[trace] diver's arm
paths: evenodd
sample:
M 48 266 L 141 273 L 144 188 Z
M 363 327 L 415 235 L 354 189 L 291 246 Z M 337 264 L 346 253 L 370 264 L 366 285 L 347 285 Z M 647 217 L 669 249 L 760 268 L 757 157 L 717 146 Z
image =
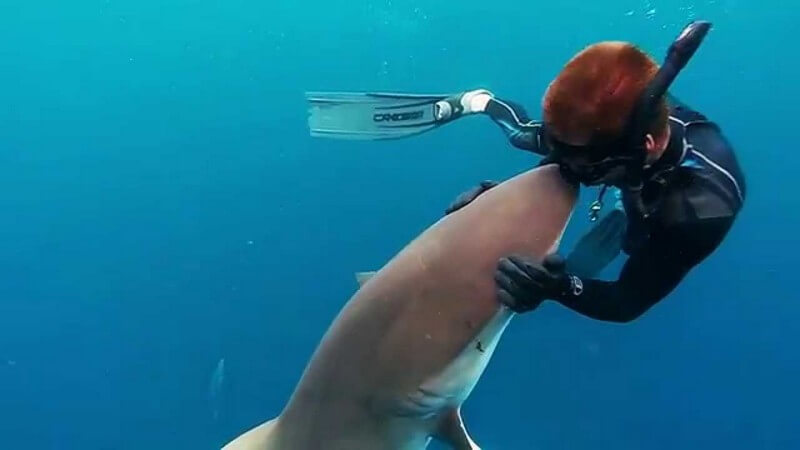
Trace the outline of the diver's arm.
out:
M 732 224 L 734 218 L 720 218 L 676 226 L 664 232 L 651 236 L 647 243 L 630 256 L 623 268 L 617 281 L 583 280 L 583 292 L 579 295 L 565 295 L 555 300 L 563 305 L 590 318 L 605 321 L 623 323 L 629 322 L 637 318 L 670 293 L 677 286 L 690 270 L 713 252 L 721 242 Z

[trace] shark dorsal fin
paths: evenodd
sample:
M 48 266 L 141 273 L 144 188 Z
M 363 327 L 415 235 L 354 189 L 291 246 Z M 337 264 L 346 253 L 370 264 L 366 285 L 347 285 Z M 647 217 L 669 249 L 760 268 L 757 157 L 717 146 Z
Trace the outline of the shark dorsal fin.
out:
M 357 272 L 355 273 L 355 277 L 359 285 L 359 287 L 361 287 L 369 281 L 377 272 L 373 271 L 370 271 L 366 272 Z

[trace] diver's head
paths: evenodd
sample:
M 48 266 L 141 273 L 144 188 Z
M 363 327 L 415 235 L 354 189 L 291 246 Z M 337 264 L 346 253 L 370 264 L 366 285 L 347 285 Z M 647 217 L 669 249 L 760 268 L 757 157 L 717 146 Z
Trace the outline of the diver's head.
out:
M 650 119 L 644 140 L 631 145 L 628 127 L 634 107 L 659 69 L 658 64 L 648 55 L 631 44 L 623 42 L 601 42 L 588 47 L 572 58 L 549 86 L 542 101 L 545 139 L 552 153 L 550 157 L 585 185 L 620 184 L 631 164 L 652 163 L 662 155 L 669 140 L 668 109 L 665 101 L 661 101 L 657 113 Z

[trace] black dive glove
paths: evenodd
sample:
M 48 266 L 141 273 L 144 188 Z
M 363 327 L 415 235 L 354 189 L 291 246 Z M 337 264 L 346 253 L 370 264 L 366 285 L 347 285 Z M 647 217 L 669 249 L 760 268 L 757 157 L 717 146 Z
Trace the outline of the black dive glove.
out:
M 482 181 L 478 186 L 474 187 L 458 196 L 453 203 L 451 203 L 445 211 L 445 215 L 450 214 L 462 208 L 470 203 L 483 193 L 496 186 L 498 183 L 494 181 Z
M 536 309 L 546 299 L 557 300 L 581 295 L 583 288 L 583 283 L 579 278 L 567 273 L 564 259 L 560 255 L 553 254 L 546 257 L 541 264 L 535 263 L 528 259 L 518 256 L 512 256 L 500 259 L 495 276 L 499 301 L 514 311 L 520 313 Z

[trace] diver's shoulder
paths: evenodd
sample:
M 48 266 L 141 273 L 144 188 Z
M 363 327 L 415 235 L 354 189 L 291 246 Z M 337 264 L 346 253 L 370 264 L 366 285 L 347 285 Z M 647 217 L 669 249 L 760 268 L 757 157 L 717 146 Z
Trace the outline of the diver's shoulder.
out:
M 681 230 L 693 234 L 699 229 L 704 229 L 713 224 L 733 224 L 742 208 L 742 203 L 704 180 L 700 179 L 694 181 L 688 189 L 674 191 L 665 196 L 662 201 L 662 212 L 657 216 L 662 229 L 676 231 Z
M 671 97 L 669 109 L 669 114 L 670 120 L 685 127 L 692 125 L 705 124 L 709 125 L 714 128 L 718 128 L 716 124 L 712 121 L 704 114 L 680 101 Z

